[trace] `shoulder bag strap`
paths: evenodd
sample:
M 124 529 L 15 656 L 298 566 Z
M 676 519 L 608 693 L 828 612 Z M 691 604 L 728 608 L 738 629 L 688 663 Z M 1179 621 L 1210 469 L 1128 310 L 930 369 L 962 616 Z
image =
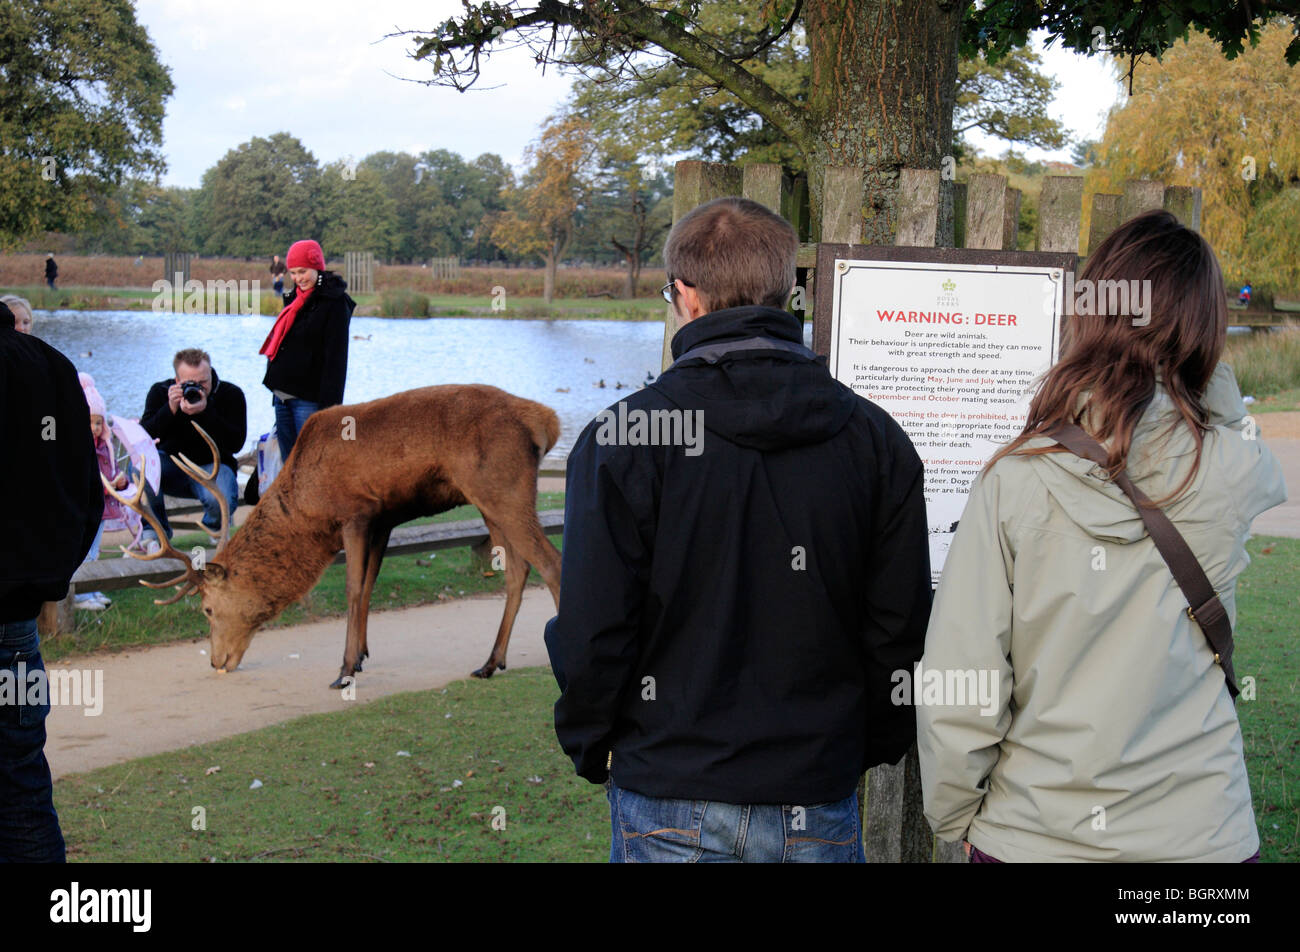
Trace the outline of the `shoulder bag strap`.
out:
M 1232 665 L 1233 636 L 1226 610 L 1192 551 L 1168 517 L 1140 490 L 1134 485 L 1124 469 L 1115 476 L 1115 482 L 1134 503 L 1156 547 L 1166 562 L 1189 604 L 1187 611 L 1190 618 L 1199 625 L 1224 673 L 1229 692 L 1234 700 L 1239 693 Z M 1106 467 L 1107 455 L 1099 443 L 1075 424 L 1062 424 L 1043 432 L 1075 455 Z

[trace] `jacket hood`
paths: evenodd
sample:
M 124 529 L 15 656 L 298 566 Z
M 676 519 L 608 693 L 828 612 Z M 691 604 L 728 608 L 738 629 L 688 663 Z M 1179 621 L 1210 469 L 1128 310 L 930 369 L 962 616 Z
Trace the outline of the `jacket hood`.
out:
M 1146 528 L 1134 505 L 1117 483 L 1108 479 L 1102 466 L 1068 452 L 1058 452 L 1033 458 L 1036 472 L 1049 493 L 1082 530 L 1102 541 L 1120 543 L 1136 542 L 1146 535 Z M 1160 500 L 1172 493 L 1182 483 L 1195 460 L 1196 447 L 1194 439 L 1165 390 L 1157 384 L 1154 397 L 1135 427 L 1126 468 L 1135 485 L 1150 498 Z M 1176 501 L 1165 504 L 1164 509 L 1171 516 L 1200 490 L 1201 481 L 1199 472 Z M 1037 447 L 1054 445 L 1054 441 L 1040 437 L 1026 442 L 1026 446 Z
M 857 400 L 850 389 L 831 378 L 825 358 L 804 356 L 781 350 L 750 349 L 727 354 L 711 365 L 703 357 L 693 358 L 664 372 L 650 387 L 684 410 L 700 410 L 705 429 L 737 445 L 767 451 L 824 442 L 842 429 L 852 415 Z M 698 346 L 758 337 L 802 344 L 803 324 L 790 313 L 771 307 L 748 306 L 715 311 L 690 322 L 675 335 L 670 346 L 675 359 Z

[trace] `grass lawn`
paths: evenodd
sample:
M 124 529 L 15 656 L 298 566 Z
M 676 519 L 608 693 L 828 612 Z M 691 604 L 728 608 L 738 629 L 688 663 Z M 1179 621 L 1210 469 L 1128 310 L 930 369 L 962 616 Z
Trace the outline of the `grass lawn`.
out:
M 514 668 L 488 681 L 464 680 L 442 689 L 388 696 L 338 713 L 312 715 L 204 746 L 142 759 L 62 779 L 55 784 L 56 802 L 73 861 L 377 861 L 604 861 L 608 854 L 608 812 L 602 789 L 578 779 L 554 740 L 551 709 L 558 692 L 548 668 Z M 1300 613 L 1294 580 L 1300 567 L 1300 540 L 1256 538 L 1248 545 L 1253 562 L 1239 583 L 1236 667 L 1239 679 L 1256 678 L 1256 699 L 1238 705 L 1264 862 L 1300 861 L 1300 659 L 1294 637 Z M 195 807 L 203 807 L 206 829 L 195 830 Z M 505 829 L 493 829 L 493 817 L 505 818 Z
M 1300 387 L 1293 387 L 1260 399 L 1248 407 L 1249 412 L 1256 413 L 1279 411 L 1293 411 L 1300 410 Z
M 115 649 L 208 637 L 208 626 L 198 607 L 196 595 L 169 606 L 155 606 L 152 599 L 169 597 L 174 590 L 157 591 L 138 587 L 108 592 L 114 604 L 104 612 L 77 611 L 77 627 L 73 632 L 42 640 L 42 656 L 49 661 L 100 649 Z M 385 559 L 372 596 L 372 611 L 426 604 L 464 595 L 504 591 L 504 571 L 486 578 L 466 547 L 424 554 L 391 556 Z M 290 606 L 266 628 L 283 627 L 346 614 L 346 567 L 342 564 L 330 566 L 310 594 Z M 474 506 L 463 506 L 430 518 L 414 520 L 406 525 L 481 518 Z M 563 509 L 564 493 L 538 493 L 538 510 Z M 201 533 L 179 534 L 172 541 L 182 551 L 209 542 Z M 529 584 L 544 584 L 535 569 L 529 574 Z M 121 558 L 120 551 L 103 552 L 100 558 Z M 560 537 L 548 536 L 559 547 Z

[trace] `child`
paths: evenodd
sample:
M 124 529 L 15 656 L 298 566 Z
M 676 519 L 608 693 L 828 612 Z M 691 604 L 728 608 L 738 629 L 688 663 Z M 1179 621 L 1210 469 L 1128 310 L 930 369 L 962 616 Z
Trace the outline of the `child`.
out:
M 93 379 L 88 373 L 78 373 L 90 412 L 90 426 L 101 473 L 119 490 L 126 487 L 126 474 L 117 470 L 106 420 L 107 414 L 105 402 L 95 387 Z M 123 519 L 120 504 L 105 492 L 104 511 L 100 526 L 85 561 L 92 562 L 98 558 L 100 543 L 106 521 Z M 79 593 L 74 598 L 75 607 L 88 610 L 104 610 L 112 601 L 101 592 Z

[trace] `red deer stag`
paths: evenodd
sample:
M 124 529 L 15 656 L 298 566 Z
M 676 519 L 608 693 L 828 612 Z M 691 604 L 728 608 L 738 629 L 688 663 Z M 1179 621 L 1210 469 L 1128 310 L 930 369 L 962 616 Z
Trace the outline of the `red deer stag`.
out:
M 411 390 L 366 403 L 326 408 L 309 417 L 279 475 L 242 526 L 202 569 L 169 544 L 150 558 L 169 557 L 185 561 L 186 574 L 151 587 L 184 586 L 168 603 L 197 590 L 210 625 L 211 664 L 220 674 L 237 668 L 256 631 L 313 587 L 341 547 L 346 555 L 348 612 L 346 645 L 340 674 L 330 687 L 343 687 L 368 658 L 367 619 L 371 596 L 392 528 L 404 522 L 471 502 L 479 509 L 495 543 L 504 549 L 507 595 L 504 615 L 487 662 L 471 674 L 485 679 L 506 666 L 506 653 L 530 564 L 537 567 L 559 607 L 560 554 L 542 531 L 536 512 L 536 483 L 540 460 L 559 438 L 559 420 L 552 409 L 486 385 L 444 385 Z M 158 528 L 151 512 L 139 504 L 141 482 L 137 481 L 135 500 L 110 490 Z M 218 463 L 206 474 L 184 457 L 175 461 L 193 477 L 210 483 Z M 223 507 L 223 528 L 213 536 L 224 538 L 228 516 Z

